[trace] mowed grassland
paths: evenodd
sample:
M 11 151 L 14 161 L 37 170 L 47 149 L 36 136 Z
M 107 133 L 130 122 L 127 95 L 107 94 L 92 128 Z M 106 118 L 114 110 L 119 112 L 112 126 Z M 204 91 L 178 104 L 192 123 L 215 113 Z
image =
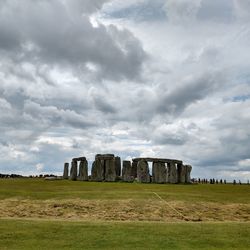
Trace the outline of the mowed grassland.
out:
M 107 183 L 60 181 L 46 181 L 42 179 L 0 179 L 0 249 L 132 249 L 249 249 L 250 243 L 250 185 L 168 185 L 125 183 Z

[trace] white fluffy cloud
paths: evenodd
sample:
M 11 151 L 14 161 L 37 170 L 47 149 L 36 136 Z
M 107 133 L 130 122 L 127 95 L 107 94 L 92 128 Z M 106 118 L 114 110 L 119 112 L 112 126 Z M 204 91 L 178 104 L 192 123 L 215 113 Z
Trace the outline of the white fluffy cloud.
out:
M 167 0 L 165 4 L 165 9 L 167 16 L 170 19 L 168 20 L 174 23 L 191 21 L 195 19 L 197 15 L 199 9 L 201 5 L 201 1 L 203 0 L 181 0 L 177 1 L 173 0 Z

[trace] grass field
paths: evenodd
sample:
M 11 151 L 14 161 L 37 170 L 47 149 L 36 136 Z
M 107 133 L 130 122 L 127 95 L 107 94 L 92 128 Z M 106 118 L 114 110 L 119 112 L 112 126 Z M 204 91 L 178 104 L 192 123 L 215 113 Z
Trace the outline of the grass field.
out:
M 46 181 L 42 179 L 0 179 L 0 249 L 132 249 L 249 249 L 250 243 L 250 185 L 169 185 L 122 183 L 106 183 L 59 181 Z

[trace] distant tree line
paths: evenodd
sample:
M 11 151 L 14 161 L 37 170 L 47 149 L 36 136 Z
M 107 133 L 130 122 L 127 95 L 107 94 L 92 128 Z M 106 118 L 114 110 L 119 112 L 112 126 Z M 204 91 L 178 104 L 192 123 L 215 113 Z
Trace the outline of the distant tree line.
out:
M 222 180 L 224 179 L 217 179 L 213 178 L 209 179 L 203 178 L 194 178 L 191 180 L 193 183 L 208 184 L 226 184 L 228 183 L 226 179 Z M 233 180 L 233 184 L 235 185 L 237 184 L 241 185 L 242 184 L 241 180 L 235 181 L 237 180 Z M 249 179 L 247 182 L 248 186 L 249 184 Z
M 24 176 L 17 174 L 1 174 L 0 172 L 0 178 L 40 178 L 53 177 L 57 177 L 56 175 L 50 174 L 46 174 L 34 175 Z

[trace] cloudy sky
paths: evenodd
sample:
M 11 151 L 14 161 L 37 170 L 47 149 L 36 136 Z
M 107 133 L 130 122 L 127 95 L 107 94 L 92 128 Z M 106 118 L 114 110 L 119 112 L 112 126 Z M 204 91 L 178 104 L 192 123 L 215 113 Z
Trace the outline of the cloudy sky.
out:
M 0 0 L 0 173 L 38 174 L 43 173 L 62 173 L 64 163 L 73 157 L 85 155 L 91 163 L 96 153 L 114 153 L 125 159 L 141 156 L 161 157 L 182 159 L 185 163 L 193 165 L 192 177 L 208 177 L 235 179 L 245 181 L 250 178 L 250 14 L 250 0 L 72 0 Z

